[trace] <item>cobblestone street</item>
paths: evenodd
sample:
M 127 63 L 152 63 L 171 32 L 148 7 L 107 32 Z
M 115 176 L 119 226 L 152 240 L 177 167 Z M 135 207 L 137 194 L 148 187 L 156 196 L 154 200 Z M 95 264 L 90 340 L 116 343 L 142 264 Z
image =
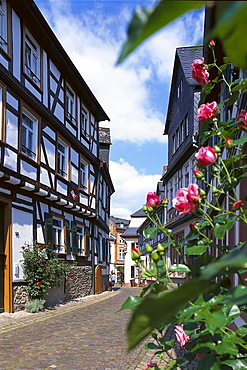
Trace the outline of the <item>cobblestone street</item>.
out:
M 76 302 L 71 302 L 37 314 L 20 313 L 0 315 L 0 370 L 56 369 L 61 370 L 91 370 L 109 370 L 144 369 L 147 362 L 152 360 L 153 351 L 146 351 L 143 344 L 128 354 L 126 349 L 125 328 L 131 311 L 127 310 L 116 313 L 128 296 L 141 294 L 139 288 L 124 287 L 118 290 L 103 293 L 99 295 L 86 297 Z

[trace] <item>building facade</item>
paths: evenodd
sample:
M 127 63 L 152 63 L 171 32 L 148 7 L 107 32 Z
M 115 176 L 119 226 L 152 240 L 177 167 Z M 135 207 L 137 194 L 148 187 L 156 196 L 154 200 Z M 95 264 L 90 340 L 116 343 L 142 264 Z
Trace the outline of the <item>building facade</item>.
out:
M 99 149 L 105 149 L 104 143 L 100 146 L 99 121 L 110 120 L 107 115 L 71 61 L 33 1 L 25 0 L 18 2 L 11 0 L 1 0 L 0 5 L 1 28 L 0 43 L 0 171 L 0 215 L 1 219 L 0 282 L 0 311 L 12 312 L 13 300 L 13 287 L 23 283 L 23 272 L 21 264 L 21 247 L 36 243 L 49 245 L 57 254 L 58 258 L 67 262 L 76 261 L 79 266 L 91 266 L 93 293 L 95 286 L 94 277 L 95 268 L 100 277 L 102 289 L 106 289 L 108 282 L 110 255 L 108 238 L 109 234 L 110 197 L 114 190 L 105 156 Z

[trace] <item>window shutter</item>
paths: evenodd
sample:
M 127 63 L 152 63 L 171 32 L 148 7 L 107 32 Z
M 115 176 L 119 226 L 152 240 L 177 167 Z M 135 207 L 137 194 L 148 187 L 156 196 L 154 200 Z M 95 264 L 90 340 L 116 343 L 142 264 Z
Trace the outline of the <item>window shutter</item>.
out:
M 54 250 L 53 234 L 53 230 L 52 215 L 49 213 L 44 213 L 45 223 L 45 236 L 44 234 L 45 242 L 46 244 L 48 249 Z
M 106 259 L 106 240 L 104 237 L 102 240 L 102 258 L 104 262 Z
M 71 238 L 70 227 L 69 220 L 65 220 L 66 236 L 66 251 L 67 253 L 71 253 L 72 250 L 71 245 Z
M 77 229 L 77 225 L 76 221 L 72 221 L 72 254 L 78 254 L 78 246 Z
M 85 227 L 86 244 L 86 255 L 87 257 L 90 256 L 90 232 L 89 227 Z
M 100 239 L 98 235 L 98 238 L 96 240 L 96 249 L 99 261 L 100 259 L 101 261 L 100 254 Z

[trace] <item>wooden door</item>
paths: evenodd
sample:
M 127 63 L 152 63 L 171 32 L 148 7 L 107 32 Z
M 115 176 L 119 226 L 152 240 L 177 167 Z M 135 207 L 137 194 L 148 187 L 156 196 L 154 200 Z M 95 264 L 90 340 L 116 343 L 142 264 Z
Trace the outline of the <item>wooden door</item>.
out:
M 4 209 L 2 205 L 0 205 L 0 313 L 3 312 L 4 312 L 4 271 L 5 263 L 4 244 Z
M 95 271 L 95 294 L 99 294 L 102 293 L 102 271 L 100 266 L 96 266 Z

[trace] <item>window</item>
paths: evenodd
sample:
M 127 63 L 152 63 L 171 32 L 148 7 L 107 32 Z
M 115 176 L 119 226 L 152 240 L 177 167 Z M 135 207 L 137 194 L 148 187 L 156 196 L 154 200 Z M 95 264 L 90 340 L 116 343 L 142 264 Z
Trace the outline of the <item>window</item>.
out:
M 174 134 L 172 137 L 172 154 L 174 154 L 176 150 L 176 139 Z
M 184 137 L 187 137 L 189 133 L 189 118 L 187 113 L 184 120 Z
M 4 49 L 4 51 L 7 51 L 7 25 L 6 6 L 6 0 L 0 0 L 0 47 Z
M 70 121 L 74 123 L 76 122 L 75 117 L 75 95 L 71 88 L 70 89 L 67 85 L 66 92 L 66 116 Z
M 87 162 L 85 162 L 82 158 L 80 161 L 80 188 L 84 190 L 87 190 L 88 186 L 88 166 Z
M 189 183 L 189 165 L 187 164 L 186 163 L 185 168 L 184 185 L 186 187 L 188 187 Z
M 2 140 L 3 122 L 3 88 L 4 87 L 0 86 L 0 140 Z
M 84 226 L 78 225 L 77 226 L 77 233 L 78 249 L 78 254 L 83 255 L 85 254 L 84 245 Z
M 30 34 L 26 32 L 25 37 L 25 72 L 35 83 L 39 85 L 40 83 L 40 48 Z
M 57 218 L 52 218 L 53 236 L 54 249 L 58 252 L 61 252 L 63 249 L 64 240 L 63 239 L 63 231 L 62 220 Z
M 121 248 L 119 250 L 119 258 L 118 259 L 120 260 L 124 260 L 125 255 L 124 254 L 124 250 L 125 249 Z
M 178 85 L 177 90 L 177 97 L 178 99 L 181 95 L 183 90 L 183 79 L 182 77 Z
M 81 110 L 81 131 L 82 135 L 87 136 L 88 134 L 88 115 L 87 111 L 83 108 Z
M 22 141 L 21 139 L 22 147 L 22 153 L 23 153 L 33 159 L 35 159 L 36 155 L 37 145 L 37 138 L 38 124 L 37 119 L 36 119 L 28 113 L 26 112 L 22 114 Z
M 67 178 L 68 156 L 68 146 L 63 142 L 62 141 L 58 141 L 58 174 L 65 178 Z

